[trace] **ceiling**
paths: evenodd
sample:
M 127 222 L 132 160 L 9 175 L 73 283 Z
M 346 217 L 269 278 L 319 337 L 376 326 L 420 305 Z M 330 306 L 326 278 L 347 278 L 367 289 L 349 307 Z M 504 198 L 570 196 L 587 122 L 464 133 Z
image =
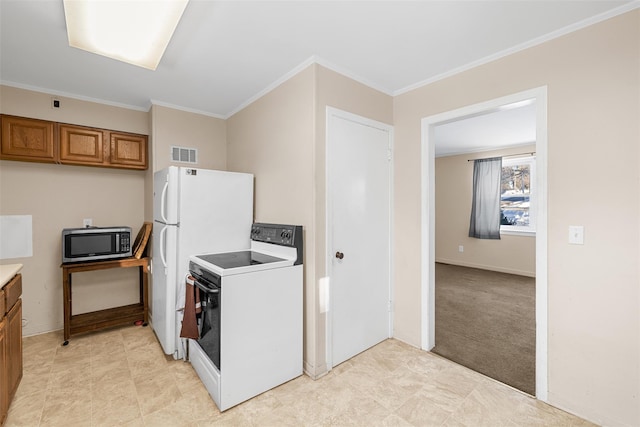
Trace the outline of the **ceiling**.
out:
M 327 1 L 301 0 L 295 1 L 191 0 L 156 72 L 68 47 L 62 0 L 0 0 L 0 83 L 57 95 L 90 100 L 147 111 L 153 103 L 223 118 L 227 118 L 294 73 L 314 62 L 321 64 L 390 95 L 398 95 L 413 88 L 637 7 L 639 1 L 576 1 L 572 0 L 498 1 L 493 0 L 451 1 Z
M 440 157 L 466 153 L 479 152 L 523 145 L 536 144 L 536 107 L 535 100 L 531 100 L 529 104 L 520 106 L 512 104 L 478 114 L 434 126 L 435 156 Z

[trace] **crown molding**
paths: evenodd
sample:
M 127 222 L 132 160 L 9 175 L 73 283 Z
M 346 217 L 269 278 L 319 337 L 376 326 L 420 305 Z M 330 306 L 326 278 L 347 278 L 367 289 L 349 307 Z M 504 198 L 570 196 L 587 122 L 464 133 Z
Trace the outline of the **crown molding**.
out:
M 42 93 L 48 95 L 56 96 L 99 104 L 115 107 L 144 112 L 148 112 L 148 108 L 146 109 L 142 107 L 104 100 L 60 91 L 53 90 L 35 86 L 2 80 L 0 80 L 0 85 Z
M 444 79 L 451 77 L 474 68 L 494 61 L 552 40 L 609 19 L 631 11 L 640 8 L 640 0 L 636 0 L 622 6 L 580 21 L 518 45 L 461 66 L 411 85 L 393 92 L 392 96 L 397 96 Z

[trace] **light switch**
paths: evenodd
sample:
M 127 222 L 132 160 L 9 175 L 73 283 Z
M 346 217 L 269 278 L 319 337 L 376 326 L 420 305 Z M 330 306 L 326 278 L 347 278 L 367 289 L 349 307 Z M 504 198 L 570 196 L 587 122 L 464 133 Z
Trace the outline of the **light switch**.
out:
M 583 245 L 584 243 L 584 227 L 582 226 L 569 226 L 569 244 Z

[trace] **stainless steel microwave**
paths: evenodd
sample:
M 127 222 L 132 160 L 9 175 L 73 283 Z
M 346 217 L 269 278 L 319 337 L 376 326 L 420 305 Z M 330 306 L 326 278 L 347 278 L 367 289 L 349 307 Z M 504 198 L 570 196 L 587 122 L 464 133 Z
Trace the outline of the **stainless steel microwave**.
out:
M 96 261 L 127 257 L 132 256 L 131 239 L 131 227 L 90 227 L 88 228 L 65 228 L 62 232 L 62 262 L 66 263 L 86 261 Z

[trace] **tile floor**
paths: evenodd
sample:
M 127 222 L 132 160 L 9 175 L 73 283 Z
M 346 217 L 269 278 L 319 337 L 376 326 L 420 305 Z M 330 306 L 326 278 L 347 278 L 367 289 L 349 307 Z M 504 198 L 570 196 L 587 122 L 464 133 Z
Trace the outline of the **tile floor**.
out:
M 302 376 L 220 414 L 189 364 L 166 358 L 150 328 L 132 326 L 72 338 L 68 346 L 61 347 L 62 333 L 54 332 L 24 339 L 24 375 L 9 412 L 6 426 L 219 426 L 339 426 L 348 425 L 375 426 L 586 426 L 590 423 L 545 404 L 456 364 L 393 339 L 384 342 L 335 368 L 331 373 L 316 381 Z

